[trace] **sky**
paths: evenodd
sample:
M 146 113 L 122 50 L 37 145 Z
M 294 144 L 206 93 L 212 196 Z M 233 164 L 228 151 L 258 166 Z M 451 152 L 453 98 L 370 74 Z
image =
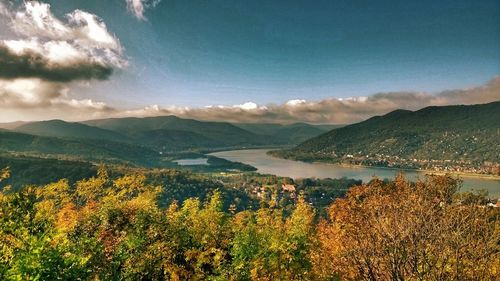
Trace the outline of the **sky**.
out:
M 72 121 L 111 117 L 170 115 L 207 120 L 238 122 L 268 122 L 353 123 L 400 108 L 413 110 L 432 105 L 485 103 L 500 100 L 500 5 L 497 0 L 383 1 L 349 0 L 310 1 L 170 0 L 90 0 L 18 1 L 0 0 L 0 121 L 60 119 Z

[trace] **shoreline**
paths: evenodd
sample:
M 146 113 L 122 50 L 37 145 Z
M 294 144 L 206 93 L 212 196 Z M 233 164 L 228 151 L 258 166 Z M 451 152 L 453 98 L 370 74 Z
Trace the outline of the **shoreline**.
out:
M 306 163 L 310 163 L 325 164 L 329 165 L 345 167 L 354 168 L 371 168 L 391 170 L 402 171 L 417 172 L 421 172 L 425 174 L 443 175 L 448 174 L 455 176 L 467 178 L 472 178 L 488 180 L 493 180 L 500 181 L 500 176 L 482 174 L 461 172 L 449 172 L 432 170 L 422 169 L 400 168 L 388 167 L 378 166 L 374 166 L 355 164 L 337 163 L 321 161 L 308 161 L 298 160 L 287 158 L 277 156 L 266 152 L 266 155 L 279 159 L 284 159 L 293 161 L 297 161 Z
M 392 170 L 406 171 L 415 172 L 421 172 L 426 174 L 443 175 L 448 174 L 453 176 L 457 176 L 467 178 L 478 178 L 488 180 L 496 180 L 500 181 L 500 176 L 481 174 L 472 173 L 456 172 L 450 172 L 420 169 L 398 168 L 378 166 L 358 165 L 353 164 L 333 163 L 324 162 L 318 161 L 313 162 L 305 162 L 308 163 L 318 163 L 332 165 L 339 165 L 339 166 L 355 168 L 357 167 L 364 168 L 372 168 Z M 287 158 L 283 158 L 275 157 L 281 159 L 285 159 Z M 297 161 L 290 159 L 286 159 L 288 160 Z

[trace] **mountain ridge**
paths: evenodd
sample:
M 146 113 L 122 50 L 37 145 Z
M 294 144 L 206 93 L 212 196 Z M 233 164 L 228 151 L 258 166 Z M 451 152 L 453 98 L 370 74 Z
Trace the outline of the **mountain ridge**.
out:
M 364 121 L 333 130 L 304 142 L 291 149 L 272 152 L 277 156 L 298 160 L 309 161 L 321 161 L 337 163 L 353 163 L 357 164 L 418 168 L 427 168 L 432 161 L 458 163 L 467 162 L 469 166 L 482 167 L 486 161 L 495 164 L 500 164 L 500 101 L 486 104 L 474 105 L 438 106 L 427 107 L 416 111 L 396 110 L 382 116 L 375 116 Z
M 116 132 L 76 122 L 68 122 L 58 119 L 33 122 L 23 124 L 13 129 L 13 131 L 35 135 L 52 137 L 73 138 L 102 139 L 123 142 L 126 137 L 123 135 Z

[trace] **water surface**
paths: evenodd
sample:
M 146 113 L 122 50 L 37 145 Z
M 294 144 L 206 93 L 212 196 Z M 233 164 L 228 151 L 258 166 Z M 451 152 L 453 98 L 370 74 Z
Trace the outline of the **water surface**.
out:
M 375 175 L 379 178 L 393 178 L 400 170 L 394 169 L 367 167 L 357 167 L 345 166 L 321 163 L 309 163 L 278 158 L 265 154 L 270 149 L 251 149 L 247 150 L 239 150 L 225 151 L 213 153 L 211 155 L 232 161 L 241 162 L 255 167 L 259 173 L 290 177 L 293 178 L 306 178 L 310 177 L 323 178 L 338 178 L 345 177 L 363 180 L 365 182 L 371 180 Z M 491 197 L 500 198 L 500 180 L 496 180 L 468 177 L 462 177 L 463 183 L 463 190 L 473 190 L 484 189 L 488 191 Z M 404 170 L 405 175 L 412 180 L 425 177 L 425 172 L 410 170 Z
M 189 159 L 181 159 L 173 161 L 175 162 L 179 165 L 183 166 L 198 165 L 208 165 L 208 158 L 193 158 Z

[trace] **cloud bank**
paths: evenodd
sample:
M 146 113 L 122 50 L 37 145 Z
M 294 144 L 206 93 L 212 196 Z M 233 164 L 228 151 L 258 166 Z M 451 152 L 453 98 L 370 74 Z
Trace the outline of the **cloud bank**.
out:
M 283 104 L 258 105 L 252 102 L 231 106 L 208 106 L 204 108 L 174 107 L 149 106 L 142 109 L 119 112 L 114 115 L 118 117 L 129 116 L 135 116 L 139 117 L 148 116 L 171 115 L 202 120 L 236 122 L 288 123 L 299 122 L 305 122 L 319 124 L 347 124 L 361 121 L 376 115 L 381 115 L 397 109 L 417 110 L 429 106 L 439 106 L 461 104 L 474 104 L 500 101 L 500 77 L 496 77 L 485 85 L 468 89 L 445 91 L 435 94 L 408 92 L 379 93 L 366 97 L 358 97 L 342 99 L 336 98 L 331 98 L 318 101 L 296 100 L 291 100 Z

